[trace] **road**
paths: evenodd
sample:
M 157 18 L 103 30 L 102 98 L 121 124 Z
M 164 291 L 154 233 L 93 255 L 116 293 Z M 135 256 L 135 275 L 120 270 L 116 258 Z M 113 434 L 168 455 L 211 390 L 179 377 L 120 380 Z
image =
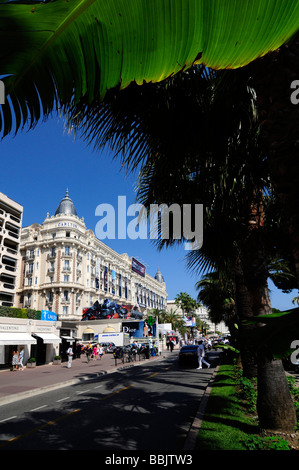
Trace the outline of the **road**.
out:
M 7 405 L 1 409 L 0 426 L 0 450 L 106 450 L 120 451 L 149 450 L 178 451 L 182 449 L 189 429 L 200 403 L 201 398 L 213 373 L 213 369 L 179 368 L 176 357 L 170 357 L 149 366 L 135 367 L 122 370 L 86 383 L 66 387 Z

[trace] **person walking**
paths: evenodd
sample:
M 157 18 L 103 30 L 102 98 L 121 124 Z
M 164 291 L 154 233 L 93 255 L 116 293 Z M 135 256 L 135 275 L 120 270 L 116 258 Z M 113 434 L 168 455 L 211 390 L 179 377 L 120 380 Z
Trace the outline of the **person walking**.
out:
M 18 352 L 15 348 L 15 350 L 13 350 L 12 357 L 12 371 L 14 371 L 18 369 Z
M 99 344 L 99 348 L 98 352 L 100 360 L 102 360 L 102 358 L 104 353 L 104 349 L 101 344 L 100 346 Z
M 73 353 L 72 347 L 69 347 L 67 351 L 68 357 L 68 363 L 67 367 L 70 368 L 71 368 L 72 365 Z
M 18 369 L 23 371 L 24 369 L 23 361 L 24 357 L 24 348 L 21 348 L 19 355 L 19 363 L 20 369 Z
M 89 344 L 88 343 L 85 349 L 86 356 L 87 360 L 87 362 L 89 362 L 91 357 L 92 351 L 91 345 Z
M 202 369 L 202 363 L 206 364 L 209 369 L 210 365 L 204 358 L 205 354 L 205 349 L 202 341 L 199 341 L 198 344 L 198 359 L 199 367 L 196 369 Z

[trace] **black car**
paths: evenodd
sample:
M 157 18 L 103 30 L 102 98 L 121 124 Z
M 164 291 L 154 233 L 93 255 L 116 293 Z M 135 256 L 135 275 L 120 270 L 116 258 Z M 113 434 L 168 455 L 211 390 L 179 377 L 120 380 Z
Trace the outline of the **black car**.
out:
M 179 365 L 194 365 L 198 366 L 198 346 L 196 345 L 186 345 L 181 348 L 179 352 L 178 361 L 179 361 Z

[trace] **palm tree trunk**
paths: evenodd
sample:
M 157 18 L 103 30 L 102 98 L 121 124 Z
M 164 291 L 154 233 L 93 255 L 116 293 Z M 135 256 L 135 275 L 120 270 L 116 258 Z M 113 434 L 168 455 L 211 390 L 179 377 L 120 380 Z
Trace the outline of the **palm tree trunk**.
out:
M 248 345 L 248 341 L 247 339 L 249 330 L 252 330 L 253 326 L 245 324 L 247 323 L 245 322 L 253 317 L 253 313 L 251 305 L 249 292 L 245 282 L 243 268 L 243 264 L 239 256 L 235 264 L 234 276 L 236 309 L 237 313 L 239 328 L 239 336 L 241 360 L 243 371 L 243 375 L 248 378 L 252 378 L 257 377 L 257 364 L 256 355 L 253 349 Z
M 296 418 L 296 414 L 286 379 L 286 377 L 281 360 L 264 361 L 260 360 L 258 367 L 258 391 L 257 408 L 259 420 L 259 425 L 261 430 L 288 432 L 289 431 L 294 432 L 295 427 L 297 422 Z
M 268 163 L 272 181 L 275 187 L 283 210 L 287 218 L 288 228 L 299 288 L 299 187 L 298 183 L 299 165 L 299 104 L 294 104 L 291 99 L 291 95 L 294 90 L 291 87 L 292 82 L 299 79 L 298 73 L 299 67 L 299 33 L 293 40 L 279 49 L 254 62 L 248 66 L 252 72 L 254 85 L 257 93 L 258 118 L 260 123 L 261 135 L 267 153 Z
M 257 379 L 258 387 L 257 408 L 260 428 L 264 430 L 287 431 L 294 431 L 297 422 L 294 404 L 288 386 L 284 369 L 281 360 L 268 359 L 264 352 L 267 348 L 267 343 L 260 345 L 259 351 L 256 356 L 257 360 Z M 267 268 L 261 243 L 258 244 L 259 248 L 252 252 L 257 256 L 252 257 L 251 263 L 246 259 L 246 264 L 248 271 L 245 275 L 245 280 L 247 280 L 247 287 L 251 302 L 251 307 L 255 316 L 272 313 L 271 304 L 267 280 Z M 255 328 L 261 328 L 263 324 L 257 324 Z

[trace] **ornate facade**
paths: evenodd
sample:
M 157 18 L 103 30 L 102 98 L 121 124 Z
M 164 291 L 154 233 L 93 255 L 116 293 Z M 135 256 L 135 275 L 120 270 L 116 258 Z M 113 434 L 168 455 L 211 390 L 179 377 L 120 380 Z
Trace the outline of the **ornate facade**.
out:
M 154 278 L 145 273 L 144 277 L 132 269 L 133 259 L 126 254 L 119 254 L 97 239 L 93 231 L 86 228 L 83 218 L 78 217 L 74 205 L 67 192 L 65 197 L 61 201 L 53 217 L 48 214 L 42 225 L 36 223 L 22 229 L 20 248 L 21 258 L 19 277 L 19 284 L 17 292 L 18 300 L 18 306 L 42 310 L 48 310 L 57 313 L 60 319 L 80 319 L 84 308 L 89 308 L 96 301 L 102 302 L 107 298 L 121 305 L 138 306 L 142 312 L 152 308 L 166 308 L 167 300 L 166 286 L 163 278 L 159 270 Z

